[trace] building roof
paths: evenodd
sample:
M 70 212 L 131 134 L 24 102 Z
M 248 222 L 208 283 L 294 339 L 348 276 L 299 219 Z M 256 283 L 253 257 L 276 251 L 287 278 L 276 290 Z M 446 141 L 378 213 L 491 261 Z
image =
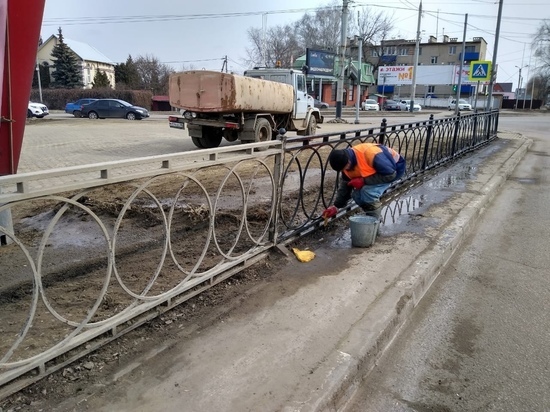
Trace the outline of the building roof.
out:
M 495 83 L 494 88 L 494 90 L 502 92 L 506 92 L 508 93 L 512 92 L 513 83 L 502 83 L 498 82 L 500 83 Z
M 81 42 L 70 39 L 64 37 L 63 39 L 65 44 L 79 57 L 83 60 L 104 63 L 114 65 L 114 62 L 92 46 L 91 46 L 86 43 Z M 45 41 L 41 47 L 45 44 L 49 42 L 50 40 L 55 38 L 56 43 L 57 45 L 58 35 L 52 35 Z

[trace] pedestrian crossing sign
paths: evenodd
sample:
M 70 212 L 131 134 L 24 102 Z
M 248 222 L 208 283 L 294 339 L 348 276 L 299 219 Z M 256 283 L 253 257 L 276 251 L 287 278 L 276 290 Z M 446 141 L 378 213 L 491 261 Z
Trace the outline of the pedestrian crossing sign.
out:
M 491 77 L 491 69 L 492 63 L 489 61 L 472 61 L 470 65 L 470 69 L 469 78 L 470 81 L 484 81 L 482 82 L 490 81 Z

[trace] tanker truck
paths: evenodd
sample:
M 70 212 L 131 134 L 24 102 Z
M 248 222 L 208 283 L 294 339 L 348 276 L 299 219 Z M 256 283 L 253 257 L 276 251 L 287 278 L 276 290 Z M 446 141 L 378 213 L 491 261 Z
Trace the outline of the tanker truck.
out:
M 223 137 L 230 142 L 238 140 L 244 143 L 267 141 L 275 138 L 280 128 L 290 131 L 296 131 L 298 135 L 314 135 L 318 124 L 323 123 L 323 118 L 318 109 L 308 105 L 305 74 L 297 70 L 277 68 L 255 68 L 245 72 L 243 76 L 213 71 L 188 71 L 171 74 L 169 81 L 169 97 L 171 106 L 180 109 L 181 116 L 169 116 L 169 127 L 182 129 L 186 127 L 195 146 L 199 148 L 213 148 L 219 146 Z

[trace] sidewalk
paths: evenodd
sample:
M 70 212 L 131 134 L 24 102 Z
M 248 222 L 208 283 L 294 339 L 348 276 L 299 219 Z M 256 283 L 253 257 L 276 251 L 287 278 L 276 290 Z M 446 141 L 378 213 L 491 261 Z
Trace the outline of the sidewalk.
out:
M 320 231 L 306 241 L 317 257 L 309 263 L 300 263 L 290 257 L 271 283 L 244 296 L 209 326 L 163 338 L 164 344 L 154 352 L 120 369 L 106 387 L 91 388 L 87 393 L 59 402 L 56 410 L 139 411 L 331 411 L 344 404 L 354 387 L 371 368 L 409 316 L 421 298 L 525 153 L 531 142 L 516 135 L 499 134 L 500 139 L 427 180 L 424 184 L 389 202 L 384 224 L 376 244 L 367 249 L 352 248 L 347 229 L 330 238 Z

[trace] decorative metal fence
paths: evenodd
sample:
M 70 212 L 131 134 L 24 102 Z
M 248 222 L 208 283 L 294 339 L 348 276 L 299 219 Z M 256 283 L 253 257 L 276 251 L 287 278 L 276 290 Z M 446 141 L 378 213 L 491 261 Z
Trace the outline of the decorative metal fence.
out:
M 338 175 L 327 166 L 327 155 L 333 149 L 368 141 L 384 143 L 398 150 L 407 160 L 407 174 L 394 187 L 495 139 L 498 125 L 498 111 L 482 113 L 396 125 L 388 125 L 384 119 L 380 127 L 303 137 L 282 138 L 276 141 L 198 151 L 0 177 L 0 299 L 0 399 L 61 368 L 262 259 L 270 248 L 312 231 L 321 224 L 321 212 L 331 204 L 337 188 Z M 392 202 L 396 208 L 404 205 Z

